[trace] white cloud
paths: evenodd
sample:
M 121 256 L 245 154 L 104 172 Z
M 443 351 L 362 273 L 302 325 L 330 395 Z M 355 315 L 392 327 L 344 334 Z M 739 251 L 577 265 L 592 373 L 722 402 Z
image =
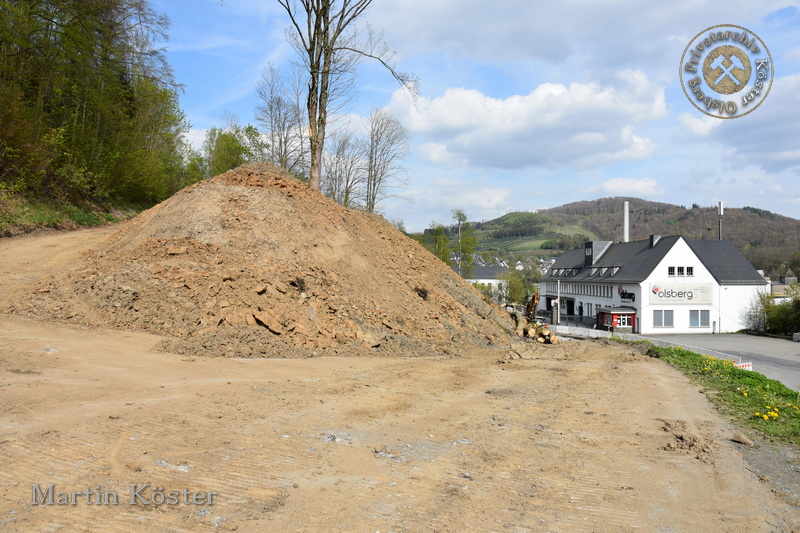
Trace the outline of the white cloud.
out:
M 726 123 L 715 129 L 711 138 L 730 150 L 728 161 L 733 166 L 752 165 L 773 173 L 789 170 L 796 173 L 800 173 L 800 151 L 797 144 L 800 133 L 800 74 L 793 74 L 776 78 L 769 93 L 756 110 L 742 117 L 731 120 L 720 121 Z
M 450 166 L 466 165 L 466 160 L 462 157 L 460 157 L 449 152 L 446 145 L 441 143 L 423 143 L 417 150 L 417 155 L 420 161 L 438 164 L 444 164 Z
M 390 46 L 406 54 L 442 53 L 455 58 L 476 58 L 483 61 L 522 62 L 536 60 L 550 65 L 561 64 L 571 58 L 578 58 L 581 64 L 589 68 L 625 69 L 633 66 L 650 65 L 666 73 L 673 70 L 679 60 L 675 56 L 700 29 L 720 23 L 720 2 L 699 3 L 693 0 L 675 0 L 665 4 L 647 4 L 639 0 L 618 0 L 614 2 L 588 2 L 584 0 L 567 0 L 559 2 L 502 1 L 489 4 L 481 0 L 384 0 L 370 9 L 368 16 L 374 27 L 384 29 Z M 743 21 L 757 21 L 776 8 L 774 3 L 745 0 L 728 0 L 724 9 Z
M 696 114 L 685 113 L 679 116 L 679 120 L 680 124 L 694 135 L 700 137 L 706 137 L 717 127 L 721 125 L 722 121 L 716 118 L 705 116 L 699 116 Z
M 790 61 L 800 62 L 800 47 L 796 47 L 784 53 L 784 58 Z
M 185 139 L 190 145 L 194 150 L 201 151 L 208 129 L 193 129 L 195 128 L 189 130 L 185 137 Z
M 594 84 L 573 83 L 568 86 L 554 83 L 543 83 L 526 95 L 513 95 L 506 98 L 492 98 L 475 89 L 453 88 L 436 98 L 420 98 L 414 106 L 400 91 L 396 92 L 389 106 L 413 136 L 420 138 L 427 147 L 424 152 L 432 162 L 437 154 L 440 159 L 451 161 L 461 159 L 466 163 L 488 168 L 523 168 L 537 166 L 551 168 L 590 168 L 616 162 L 647 158 L 655 151 L 655 143 L 634 133 L 635 127 L 649 121 L 662 119 L 667 114 L 663 87 L 649 81 L 642 72 L 625 70 L 618 75 L 619 88 Z
M 593 192 L 601 192 L 614 196 L 629 196 L 652 197 L 656 197 L 663 194 L 663 190 L 655 179 L 647 177 L 638 179 L 621 177 L 608 180 L 598 186 L 589 190 Z

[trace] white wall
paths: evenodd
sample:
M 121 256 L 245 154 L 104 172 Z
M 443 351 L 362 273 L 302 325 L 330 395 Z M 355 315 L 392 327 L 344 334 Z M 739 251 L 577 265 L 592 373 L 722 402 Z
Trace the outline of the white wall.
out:
M 716 280 L 696 256 L 683 238 L 677 241 L 650 275 L 641 285 L 643 295 L 640 310 L 639 332 L 645 334 L 692 333 L 711 333 L 716 319 L 715 303 L 718 287 Z M 707 303 L 690 302 L 657 304 L 651 302 L 651 286 L 668 287 L 679 291 L 684 285 L 687 290 L 700 286 L 707 287 L 711 294 L 711 301 Z M 669 328 L 653 326 L 654 310 L 673 310 L 673 327 Z M 690 327 L 690 310 L 709 311 L 709 325 L 705 327 Z M 677 267 L 693 267 L 693 276 L 677 276 Z M 676 276 L 669 276 L 669 267 L 676 267 Z
M 604 277 L 603 284 L 612 284 L 611 298 L 580 294 L 575 294 L 565 289 L 567 283 L 579 283 L 567 277 L 562 279 L 561 298 L 575 299 L 576 313 L 580 303 L 584 304 L 584 315 L 587 310 L 587 303 L 592 303 L 592 315 L 603 308 L 612 307 L 633 307 L 637 308 L 636 332 L 644 334 L 735 332 L 747 327 L 747 314 L 759 292 L 769 290 L 768 285 L 754 285 L 742 286 L 732 285 L 720 287 L 713 276 L 696 256 L 683 238 L 677 240 L 648 278 L 640 284 L 626 284 L 614 283 L 614 277 Z M 678 298 L 676 302 L 659 303 L 651 302 L 651 289 L 653 285 L 668 287 L 680 292 L 683 287 L 699 295 L 691 301 L 686 298 Z M 667 328 L 653 326 L 653 310 L 673 310 L 673 327 Z M 690 311 L 708 311 L 709 319 L 707 326 L 694 327 L 690 325 Z M 547 296 L 555 296 L 555 290 L 547 290 L 543 287 L 539 308 L 545 308 Z M 622 299 L 619 294 L 620 285 L 624 291 L 634 294 L 636 300 Z M 677 267 L 684 267 L 684 276 L 677 276 Z M 669 266 L 676 267 L 675 276 L 669 276 Z M 693 268 L 693 276 L 685 275 L 687 266 Z M 624 272 L 620 269 L 619 276 L 624 276 Z

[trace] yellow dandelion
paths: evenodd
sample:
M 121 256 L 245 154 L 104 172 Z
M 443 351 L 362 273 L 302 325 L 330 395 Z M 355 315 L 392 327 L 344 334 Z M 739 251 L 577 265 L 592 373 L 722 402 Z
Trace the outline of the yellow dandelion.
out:
M 756 412 L 754 416 L 759 417 L 761 416 L 760 412 Z
M 748 393 L 747 392 L 743 392 L 743 396 L 747 397 L 748 395 Z
M 769 418 L 769 416 L 765 414 L 766 415 L 762 415 L 762 417 L 764 420 L 768 420 Z

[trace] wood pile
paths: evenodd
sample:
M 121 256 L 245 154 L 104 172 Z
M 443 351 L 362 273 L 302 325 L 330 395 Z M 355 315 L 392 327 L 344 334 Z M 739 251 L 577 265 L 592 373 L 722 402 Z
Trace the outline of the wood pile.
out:
M 541 323 L 534 321 L 530 321 L 528 317 L 517 313 L 513 311 L 512 316 L 516 322 L 516 334 L 520 337 L 525 337 L 542 344 L 557 344 L 559 339 L 555 333 L 550 330 L 547 323 Z
M 555 333 L 550 330 L 547 324 L 531 323 L 527 332 L 527 336 L 539 343 L 546 344 L 558 344 L 558 338 Z

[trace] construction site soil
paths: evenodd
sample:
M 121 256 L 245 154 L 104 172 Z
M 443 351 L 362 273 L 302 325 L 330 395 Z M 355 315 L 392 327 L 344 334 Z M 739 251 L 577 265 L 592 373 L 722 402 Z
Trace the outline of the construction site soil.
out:
M 235 170 L 188 188 L 124 224 L 87 230 L 0 239 L 0 526 L 9 531 L 195 531 L 209 529 L 255 531 L 800 531 L 800 456 L 795 448 L 765 441 L 721 419 L 698 389 L 673 368 L 626 345 L 573 339 L 548 346 L 513 336 L 515 322 L 417 244 L 377 216 L 344 209 L 275 168 L 254 166 Z
M 124 225 L 106 244 L 69 274 L 44 280 L 34 296 L 12 303 L 11 312 L 33 316 L 47 315 L 84 324 L 138 329 L 179 339 L 164 342 L 164 348 L 177 353 L 245 357 L 283 356 L 288 357 L 338 353 L 337 348 L 354 346 L 387 354 L 449 353 L 454 345 L 490 346 L 508 341 L 506 332 L 515 327 L 509 316 L 478 293 L 430 253 L 377 215 L 345 209 L 278 169 L 265 165 L 251 165 L 233 170 L 183 190 Z

